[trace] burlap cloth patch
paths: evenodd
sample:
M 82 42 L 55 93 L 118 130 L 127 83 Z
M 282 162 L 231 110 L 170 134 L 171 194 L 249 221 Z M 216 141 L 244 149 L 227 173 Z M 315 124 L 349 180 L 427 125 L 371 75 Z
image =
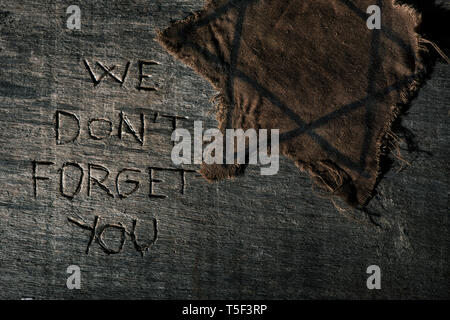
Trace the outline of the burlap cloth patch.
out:
M 389 0 L 218 0 L 206 2 L 204 9 L 182 21 L 176 22 L 158 35 L 158 41 L 171 53 L 206 78 L 221 93 L 217 116 L 220 129 L 231 128 L 280 129 L 280 153 L 293 160 L 300 169 L 309 172 L 316 182 L 353 205 L 364 205 L 371 197 L 379 171 L 379 157 L 381 144 L 399 110 L 398 105 L 406 102 L 418 86 L 416 76 L 423 67 L 420 56 L 419 37 L 414 30 L 420 22 L 420 15 L 412 9 Z M 236 166 L 202 165 L 201 171 L 208 180 L 233 176 L 240 170 Z M 382 11 L 381 29 L 369 30 L 366 24 L 368 7 L 376 3 Z

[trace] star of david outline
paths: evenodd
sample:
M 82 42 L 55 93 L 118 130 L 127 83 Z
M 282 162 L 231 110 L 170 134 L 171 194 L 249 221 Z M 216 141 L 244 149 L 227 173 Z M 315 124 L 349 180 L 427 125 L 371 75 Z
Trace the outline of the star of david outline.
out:
M 218 8 L 212 13 L 199 19 L 193 23 L 192 27 L 197 28 L 205 25 L 224 14 L 233 7 L 240 9 L 236 24 L 231 48 L 230 63 L 221 60 L 213 53 L 186 39 L 184 45 L 207 57 L 211 61 L 224 65 L 229 71 L 226 87 L 226 92 L 234 102 L 234 79 L 239 78 L 254 87 L 260 95 L 267 99 L 298 125 L 296 129 L 280 134 L 280 144 L 304 134 L 308 134 L 316 143 L 338 162 L 357 172 L 364 177 L 369 177 L 368 173 L 364 172 L 369 145 L 373 134 L 370 124 L 373 114 L 373 105 L 385 96 L 400 87 L 408 84 L 417 77 L 417 73 L 410 75 L 379 91 L 375 91 L 373 75 L 381 64 L 379 45 L 382 33 L 388 39 L 407 51 L 408 46 L 402 39 L 387 26 L 383 25 L 381 29 L 372 30 L 370 60 L 367 82 L 367 92 L 365 97 L 342 106 L 312 122 L 307 123 L 265 87 L 251 78 L 235 67 L 239 54 L 241 36 L 247 7 L 260 0 L 242 0 L 238 3 L 234 0 L 230 0 L 229 2 Z M 358 163 L 349 158 L 335 148 L 324 138 L 313 130 L 324 125 L 330 120 L 348 113 L 365 106 L 365 133 L 361 155 Z M 350 0 L 336 0 L 344 5 L 365 23 L 368 16 Z M 231 128 L 231 116 L 237 106 L 227 110 L 226 121 L 226 128 Z M 376 0 L 378 6 L 382 9 L 382 0 Z

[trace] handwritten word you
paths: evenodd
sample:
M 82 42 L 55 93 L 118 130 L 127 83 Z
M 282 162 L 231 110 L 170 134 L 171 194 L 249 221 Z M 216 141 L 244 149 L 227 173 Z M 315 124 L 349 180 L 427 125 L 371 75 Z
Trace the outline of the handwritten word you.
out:
M 151 238 L 147 243 L 139 242 L 137 235 L 137 224 L 138 220 L 134 219 L 132 222 L 132 226 L 130 231 L 122 222 L 114 223 L 108 223 L 101 225 L 101 217 L 95 216 L 94 220 L 92 225 L 72 217 L 68 217 L 69 222 L 81 228 L 90 232 L 90 236 L 85 253 L 88 254 L 91 246 L 93 242 L 97 243 L 104 252 L 108 254 L 117 254 L 122 251 L 127 237 L 131 239 L 135 249 L 143 257 L 145 252 L 155 243 L 158 237 L 158 229 L 157 220 L 154 218 L 151 219 L 153 236 Z M 104 237 L 107 232 L 114 230 L 120 232 L 120 241 L 118 247 L 113 247 L 107 243 Z

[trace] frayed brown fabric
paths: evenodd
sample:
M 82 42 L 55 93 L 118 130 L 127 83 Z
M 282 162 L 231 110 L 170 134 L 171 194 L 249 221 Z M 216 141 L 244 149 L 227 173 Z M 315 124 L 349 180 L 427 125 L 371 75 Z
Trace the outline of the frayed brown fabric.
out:
M 391 0 L 219 0 L 207 2 L 202 10 L 182 21 L 176 22 L 159 34 L 157 39 L 168 51 L 206 78 L 219 91 L 217 117 L 220 129 L 233 128 L 280 129 L 280 153 L 294 161 L 300 169 L 309 173 L 316 183 L 322 186 L 332 194 L 340 196 L 353 205 L 365 205 L 371 197 L 379 172 L 380 150 L 400 109 L 399 105 L 407 103 L 420 86 L 425 67 L 421 57 L 425 49 L 415 31 L 421 20 L 420 14 L 414 9 Z M 208 180 L 228 178 L 242 172 L 243 166 L 202 165 L 201 172 Z M 378 4 L 382 11 L 381 30 L 369 30 L 366 25 L 368 6 Z

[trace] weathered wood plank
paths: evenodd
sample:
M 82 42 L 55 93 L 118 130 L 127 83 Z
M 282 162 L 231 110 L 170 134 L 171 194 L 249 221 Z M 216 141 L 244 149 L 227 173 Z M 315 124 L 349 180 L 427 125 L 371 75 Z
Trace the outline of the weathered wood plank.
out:
M 282 159 L 278 176 L 260 177 L 258 168 L 250 167 L 243 178 L 208 184 L 194 173 L 186 172 L 185 193 L 181 172 L 156 170 L 155 177 L 165 181 L 155 183 L 153 191 L 168 198 L 149 197 L 149 167 L 173 168 L 170 160 L 172 119 L 163 115 L 189 117 L 178 123 L 190 129 L 194 120 L 203 120 L 207 126 L 215 126 L 214 108 L 209 100 L 215 93 L 207 82 L 169 55 L 153 40 L 157 30 L 201 8 L 202 0 L 141 1 L 79 1 L 82 15 L 81 31 L 66 29 L 66 2 L 2 1 L 0 8 L 0 298 L 224 298 L 449 298 L 450 226 L 448 206 L 450 67 L 440 62 L 403 120 L 404 126 L 413 132 L 422 152 L 404 155 L 412 165 L 400 172 L 398 162 L 377 187 L 379 193 L 369 206 L 369 211 L 381 215 L 372 218 L 359 212 L 349 212 L 357 221 L 337 212 L 333 204 L 315 193 L 308 178 L 286 159 Z M 107 255 L 95 240 L 85 254 L 91 233 L 68 221 L 69 217 L 92 225 L 96 216 L 100 217 L 97 233 L 107 223 L 123 223 L 129 232 L 136 219 L 138 241 L 150 241 L 154 236 L 153 217 L 157 222 L 157 241 L 142 258 L 128 234 L 121 253 Z M 84 179 L 79 193 L 71 200 L 61 195 L 59 170 L 65 162 L 76 162 L 83 168 Z M 80 135 L 74 143 L 56 144 L 56 110 L 77 114 L 80 120 Z M 139 191 L 122 200 L 117 194 L 115 177 L 122 168 L 138 169 L 129 177 L 140 182 Z M 119 78 L 130 61 L 126 82 L 122 85 L 108 75 L 95 87 L 84 64 L 85 59 L 99 76 L 103 71 L 94 61 L 117 67 L 113 71 Z M 105 182 L 114 199 L 94 183 L 88 196 L 88 164 L 100 165 L 108 169 L 110 176 Z M 88 119 L 108 119 L 112 124 L 111 137 L 101 140 L 89 139 Z M 138 134 L 142 113 L 146 124 L 143 146 L 130 132 L 118 138 L 121 111 L 126 115 Z M 368 290 L 366 286 L 366 268 L 374 263 L 382 268 L 382 290 Z M 82 290 L 68 290 L 66 267 L 79 264 L 82 274 Z M 144 72 L 153 74 L 142 83 L 158 91 L 139 90 L 139 61 L 156 61 L 158 65 L 144 65 Z M 80 169 L 67 167 L 66 193 L 76 190 Z M 105 241 L 112 249 L 120 246 L 120 229 L 105 231 Z M 33 195 L 33 161 L 50 161 L 52 165 L 37 164 L 37 175 L 51 178 L 37 181 L 37 197 Z M 60 134 L 67 138 L 76 128 L 65 117 Z M 98 135 L 107 134 L 109 123 L 93 123 L 93 129 Z M 133 185 L 120 182 L 122 192 L 132 191 Z M 101 177 L 102 170 L 91 166 L 92 176 Z M 99 124 L 106 125 L 106 130 L 97 131 Z

